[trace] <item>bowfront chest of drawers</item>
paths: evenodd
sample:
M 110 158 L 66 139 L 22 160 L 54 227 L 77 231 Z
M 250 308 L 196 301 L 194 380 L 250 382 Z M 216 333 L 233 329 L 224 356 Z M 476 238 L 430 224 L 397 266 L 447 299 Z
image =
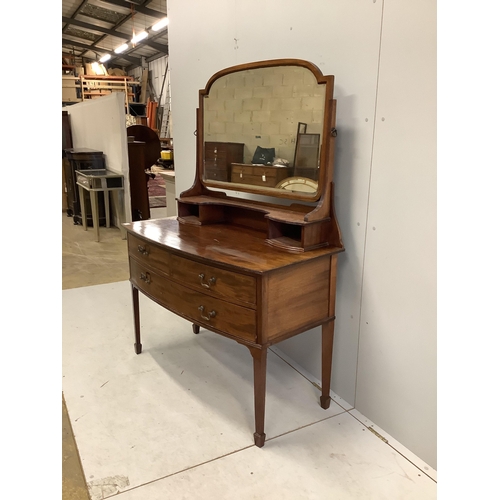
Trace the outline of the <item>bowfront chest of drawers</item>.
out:
M 264 446 L 264 418 L 267 347 L 318 325 L 323 325 L 324 360 L 321 405 L 328 409 L 333 338 L 337 252 L 330 247 L 297 254 L 286 253 L 268 246 L 262 233 L 248 228 L 225 224 L 195 225 L 179 223 L 176 217 L 123 224 L 128 232 L 128 247 L 134 310 L 135 332 L 135 349 L 138 354 L 142 351 L 139 312 L 139 291 L 161 305 L 192 323 L 194 333 L 198 333 L 202 327 L 232 339 L 248 347 L 254 363 L 255 405 L 255 445 Z
M 322 75 L 318 67 L 309 62 L 295 59 L 277 59 L 235 66 L 216 72 L 199 92 L 199 106 L 196 112 L 196 172 L 193 185 L 178 196 L 176 217 L 137 221 L 123 225 L 127 230 L 135 332 L 135 349 L 138 354 L 142 351 L 139 311 L 139 292 L 191 323 L 195 334 L 203 328 L 246 346 L 253 359 L 254 386 L 255 446 L 264 447 L 265 435 L 264 429 L 267 351 L 270 346 L 319 326 L 322 330 L 321 359 L 321 408 L 329 408 L 335 313 L 337 258 L 344 248 L 334 208 L 333 166 L 336 131 L 336 101 L 333 97 L 333 75 Z M 244 149 L 257 137 L 276 145 L 284 138 L 277 132 L 289 131 L 290 125 L 309 115 L 315 120 L 314 127 L 321 132 L 321 152 L 319 160 L 318 178 L 314 192 L 276 188 L 279 182 L 292 176 L 291 168 L 242 164 Z M 301 93 L 293 98 L 278 100 L 276 96 L 284 96 L 285 82 L 290 92 L 295 84 L 301 86 Z M 310 97 L 306 114 L 297 114 L 304 98 L 302 90 Z M 207 130 L 226 142 L 204 141 Z M 298 131 L 306 132 L 307 124 L 298 121 Z M 226 191 L 239 192 L 232 197 Z

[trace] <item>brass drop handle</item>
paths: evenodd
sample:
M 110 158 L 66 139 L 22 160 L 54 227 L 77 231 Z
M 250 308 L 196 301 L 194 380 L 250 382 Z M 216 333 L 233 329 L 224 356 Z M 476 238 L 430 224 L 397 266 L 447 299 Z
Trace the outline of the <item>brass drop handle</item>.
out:
M 144 255 L 148 255 L 149 253 L 149 252 L 146 247 L 142 246 L 143 245 L 138 245 L 138 249 L 139 253 L 143 254 Z
M 203 314 L 205 308 L 203 307 L 205 306 L 200 305 L 198 308 L 198 309 L 201 313 L 201 317 L 207 321 L 210 321 L 210 319 L 215 317 L 216 316 L 216 312 L 213 310 L 208 313 L 208 317 Z
M 150 279 L 150 275 L 147 271 L 146 273 L 141 273 L 140 278 L 140 279 L 144 281 L 148 284 L 150 284 L 151 280 Z
M 211 277 L 208 281 L 208 283 L 206 283 L 204 282 L 205 276 L 203 273 L 200 273 L 199 276 L 200 280 L 200 284 L 204 287 L 209 289 L 216 283 L 216 279 L 215 277 Z

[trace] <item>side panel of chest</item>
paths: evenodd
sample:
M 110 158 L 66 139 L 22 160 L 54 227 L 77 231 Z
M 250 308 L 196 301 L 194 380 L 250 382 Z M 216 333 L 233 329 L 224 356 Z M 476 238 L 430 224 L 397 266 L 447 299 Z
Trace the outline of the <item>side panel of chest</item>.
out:
M 273 343 L 276 339 L 287 336 L 287 334 L 312 327 L 329 317 L 331 266 L 329 257 L 325 256 L 308 262 L 280 269 L 266 276 L 263 281 L 262 298 L 262 316 L 263 320 L 262 331 L 263 337 L 269 342 Z

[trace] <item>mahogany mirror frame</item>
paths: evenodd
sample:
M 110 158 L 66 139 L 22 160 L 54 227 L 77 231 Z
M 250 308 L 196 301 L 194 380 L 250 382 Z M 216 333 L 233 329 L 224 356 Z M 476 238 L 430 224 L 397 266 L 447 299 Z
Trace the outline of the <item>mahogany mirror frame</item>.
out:
M 197 152 L 196 156 L 197 170 L 195 182 L 189 192 L 204 190 L 211 187 L 231 191 L 236 191 L 260 195 L 306 202 L 316 202 L 330 196 L 329 186 L 333 180 L 334 157 L 336 110 L 336 102 L 333 98 L 334 80 L 334 75 L 324 75 L 318 67 L 309 61 L 298 59 L 275 59 L 242 64 L 229 67 L 215 73 L 208 81 L 204 89 L 199 90 L 199 106 L 197 110 Z M 278 66 L 293 66 L 307 68 L 315 77 L 318 85 L 325 85 L 325 95 L 324 114 L 322 132 L 322 144 L 319 163 L 318 189 L 316 193 L 302 193 L 257 186 L 239 184 L 232 189 L 231 183 L 212 180 L 204 180 L 204 99 L 208 95 L 213 84 L 220 78 L 237 72 L 255 69 L 270 68 Z

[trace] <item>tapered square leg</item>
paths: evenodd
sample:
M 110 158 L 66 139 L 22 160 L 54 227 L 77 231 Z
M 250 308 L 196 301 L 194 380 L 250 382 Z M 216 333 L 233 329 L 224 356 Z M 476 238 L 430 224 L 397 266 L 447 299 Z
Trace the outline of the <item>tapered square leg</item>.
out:
M 331 375 L 332 365 L 333 347 L 334 329 L 334 320 L 332 320 L 322 325 L 322 394 L 320 398 L 321 407 L 324 409 L 329 409 L 331 399 L 330 396 Z
M 139 291 L 133 284 L 132 287 L 133 309 L 134 319 L 135 341 L 134 347 L 136 354 L 140 354 L 142 351 L 142 346 L 140 336 L 140 326 L 139 303 Z
M 266 382 L 267 350 L 266 346 L 260 349 L 247 346 L 252 354 L 254 369 L 254 396 L 255 418 L 255 425 L 254 442 L 257 447 L 263 447 L 264 445 L 266 436 L 264 432 L 265 414 Z

